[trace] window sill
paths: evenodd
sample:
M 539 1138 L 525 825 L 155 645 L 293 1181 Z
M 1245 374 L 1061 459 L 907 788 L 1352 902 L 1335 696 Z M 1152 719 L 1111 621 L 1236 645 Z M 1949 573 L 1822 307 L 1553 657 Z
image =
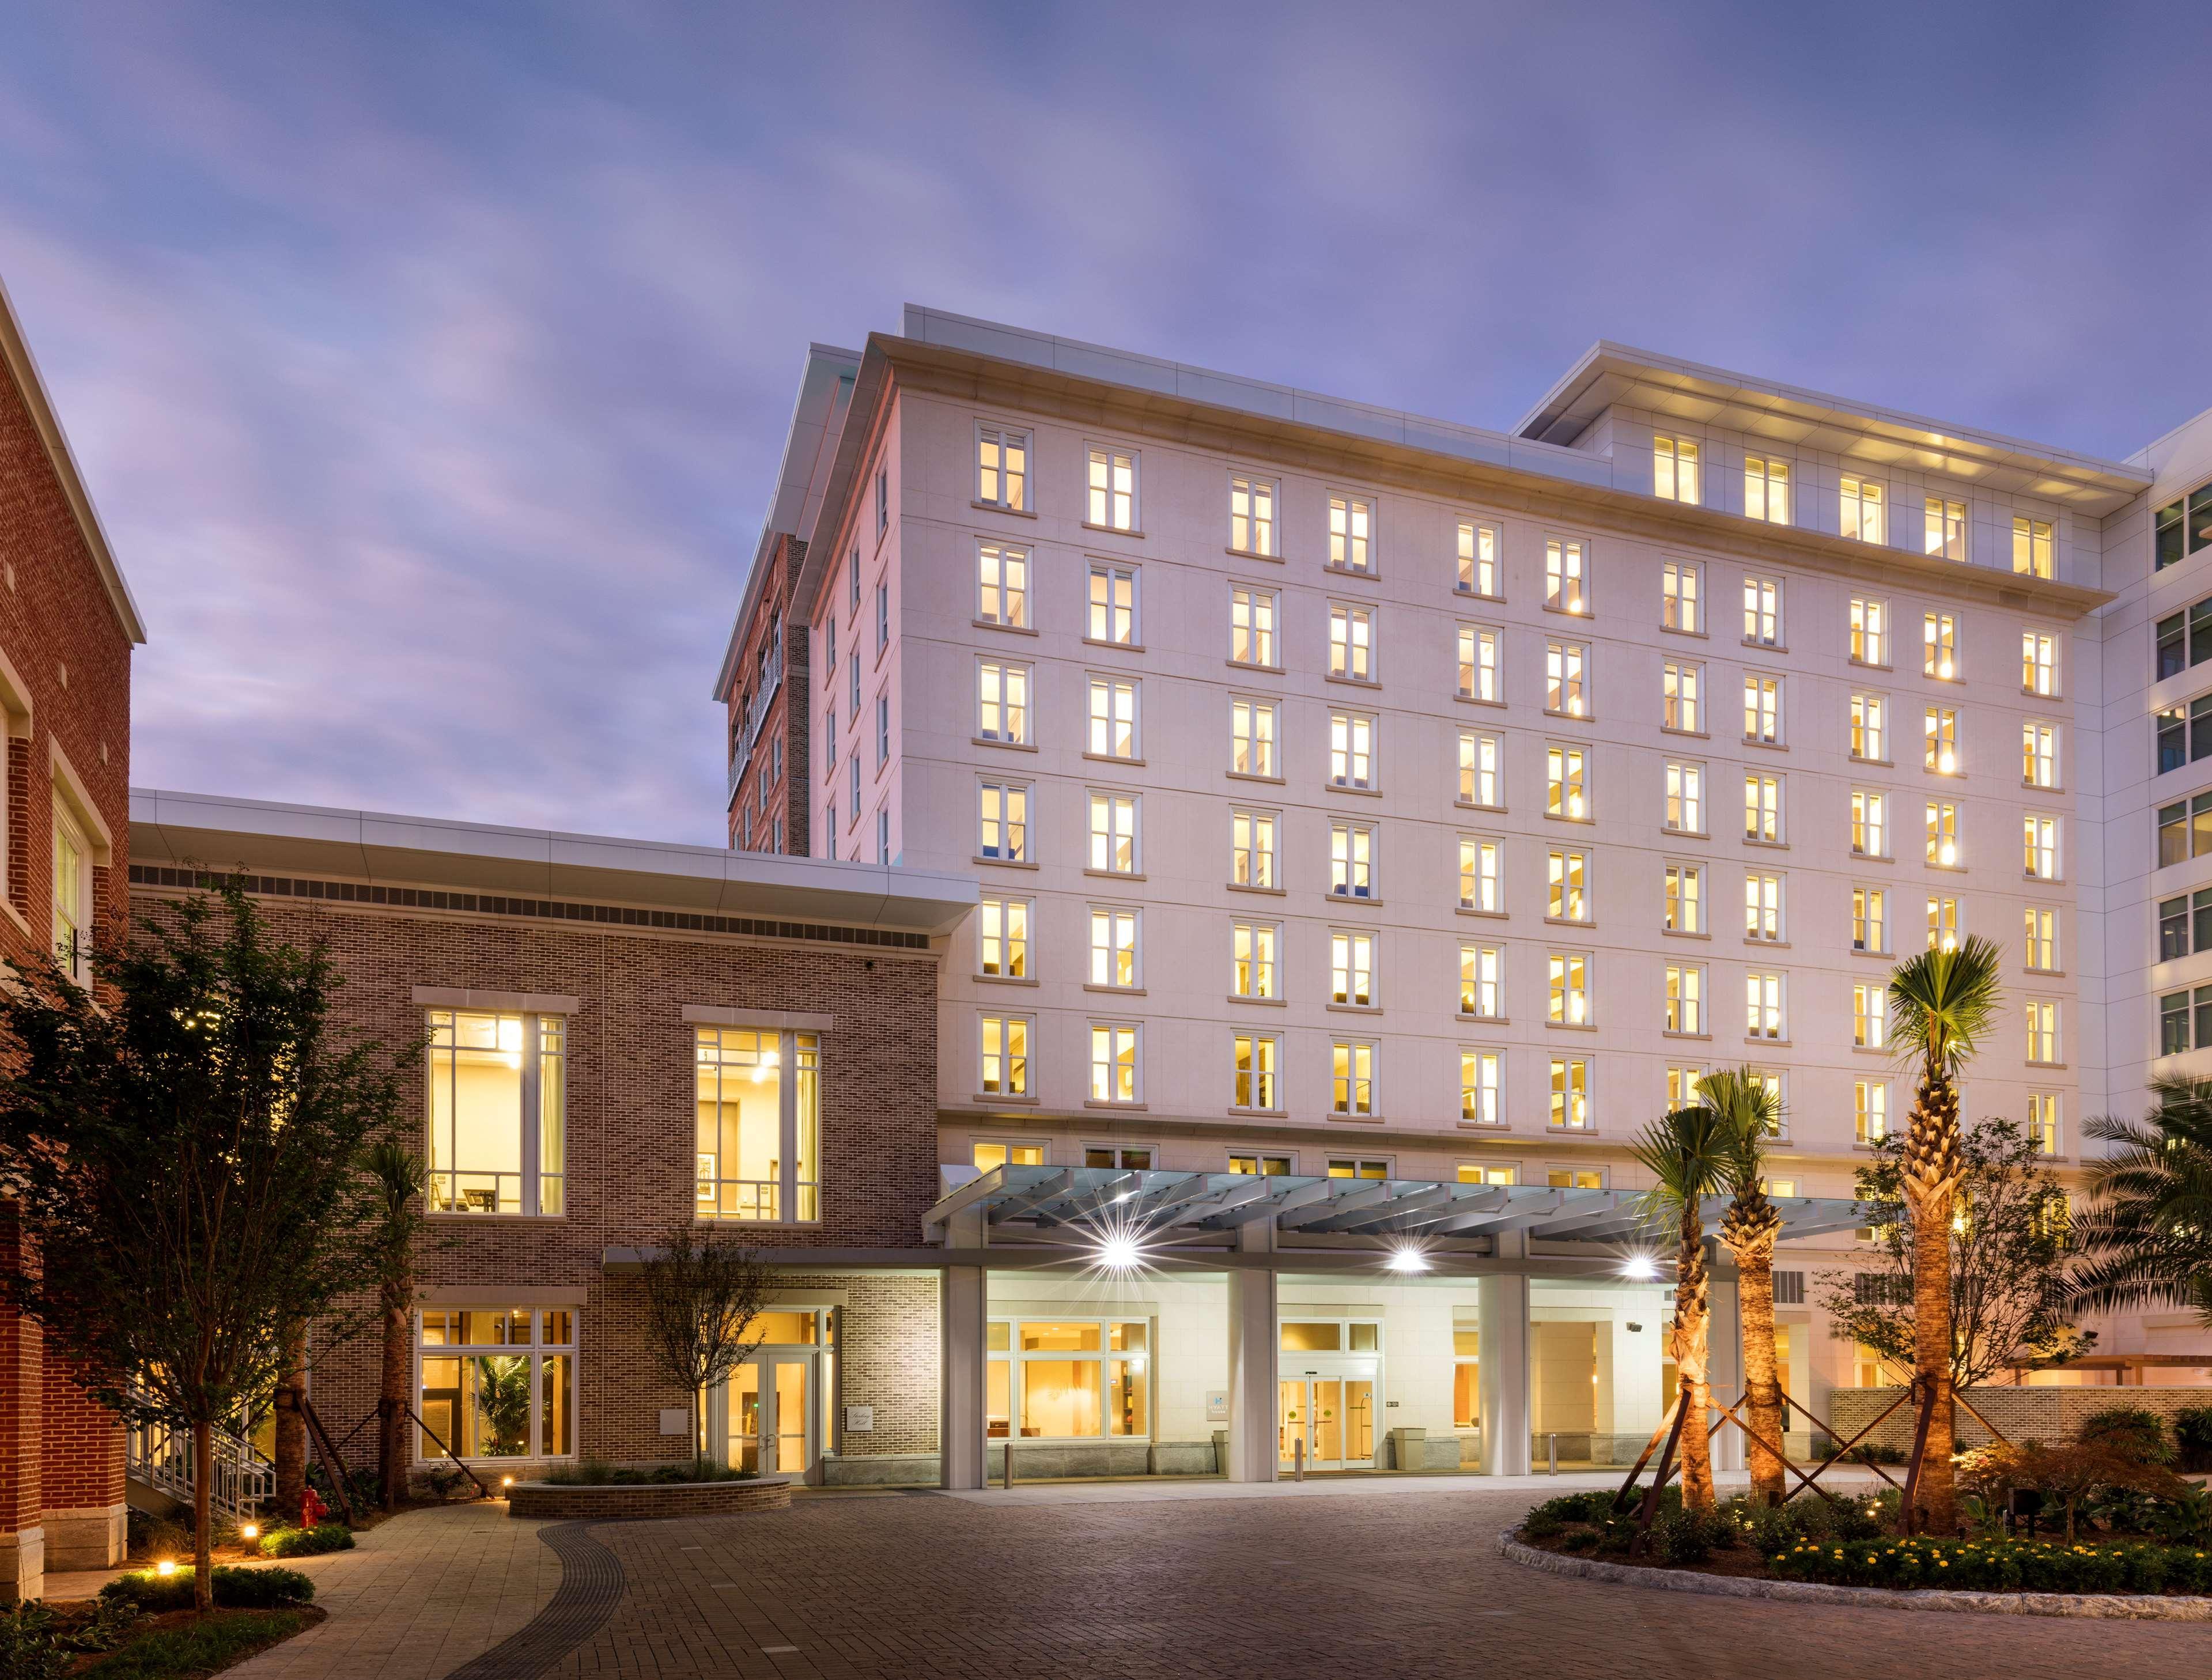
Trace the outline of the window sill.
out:
M 1585 1022 L 1580 1023 L 1551 1021 L 1547 1020 L 1545 1024 L 1547 1029 L 1574 1032 L 1595 1033 L 1599 1030 L 1596 1023 Z
M 1788 950 L 1791 949 L 1790 942 L 1778 939 L 1774 940 L 1765 939 L 1754 935 L 1747 934 L 1743 937 L 1742 943 L 1747 948 L 1763 950 Z
M 1252 1004 L 1271 1007 L 1287 1008 L 1287 1000 L 1279 997 L 1256 997 L 1232 993 L 1227 995 L 1227 1002 L 1237 1004 Z
M 1036 743 L 971 736 L 971 743 L 975 746 L 1034 753 L 1039 750 Z
M 1595 826 L 1595 817 L 1590 816 L 1576 816 L 1547 810 L 1544 817 L 1548 821 L 1580 826 Z
M 970 976 L 976 983 L 987 985 L 1036 987 L 1041 985 L 1040 979 L 1031 977 L 977 973 Z
M 971 618 L 971 625 L 977 628 L 1037 637 L 1040 633 L 1032 627 L 979 618 Z
M 1541 715 L 1547 719 L 1583 723 L 1595 722 L 1595 713 L 1566 711 L 1547 707 L 1543 708 Z
M 1769 643 L 1747 638 L 1741 640 L 1739 645 L 1743 648 L 1758 653 L 1785 657 L 1789 656 L 1790 649 L 1786 645 Z
M 1702 629 L 1691 629 L 1666 625 L 1662 622 L 1659 628 L 1664 634 L 1698 640 L 1710 640 L 1708 632 Z
M 1279 676 L 1285 675 L 1285 667 L 1278 664 L 1264 664 L 1249 661 L 1241 661 L 1232 658 L 1224 661 L 1226 667 L 1234 671 Z
M 1662 928 L 1662 936 L 1669 937 L 1694 939 L 1709 942 L 1711 937 L 1711 933 L 1687 930 L 1681 930 Z
M 1742 738 L 1740 744 L 1747 748 L 1754 748 L 1761 750 L 1787 753 L 1789 749 L 1788 744 L 1778 741 L 1766 741 L 1747 737 Z
M 1369 786 L 1353 786 L 1337 783 L 1332 780 L 1325 780 L 1323 786 L 1327 792 L 1376 798 L 1382 798 L 1382 791 L 1379 787 Z
M 1877 767 L 1893 770 L 1896 767 L 1894 760 L 1884 758 L 1865 758 L 1855 755 L 1848 756 L 1847 762 L 1854 767 Z
M 1324 895 L 1324 901 L 1332 905 L 1345 906 L 1355 905 L 1379 907 L 1384 902 L 1379 895 L 1363 895 L 1330 892 Z
M 1278 564 L 1284 564 L 1284 556 L 1279 554 L 1271 554 L 1253 550 L 1238 549 L 1233 546 L 1224 546 L 1224 552 L 1228 555 L 1242 560 L 1256 560 Z
M 1743 1041 L 1748 1046 L 1766 1049 L 1789 1049 L 1794 1047 L 1793 1041 L 1787 1038 L 1771 1038 L 1747 1035 Z
M 1382 1123 L 1385 1116 L 1371 1113 L 1347 1113 L 1330 1110 L 1326 1118 L 1331 1122 L 1340 1122 L 1376 1125 Z
M 536 1221 L 551 1221 L 566 1220 L 566 1214 L 526 1213 L 518 1212 L 509 1213 L 426 1209 L 423 1216 L 432 1220 L 452 1220 L 473 1222 L 491 1221 L 507 1222 L 525 1220 Z
M 1931 870 L 1962 876 L 1969 872 L 1967 866 L 1961 864 L 1945 864 L 1932 859 L 1923 859 L 1925 868 Z
M 1850 1047 L 1851 1052 L 1855 1055 L 1879 1058 L 1885 1060 L 1893 1059 L 1893 1052 L 1889 1045 L 1876 1046 L 1858 1044 L 1855 1042 Z
M 1228 891 L 1283 897 L 1286 895 L 1286 890 L 1280 888 L 1233 882 L 1225 883 Z
M 1923 773 L 1946 783 L 1963 783 L 1969 779 L 1966 773 L 1957 770 L 1944 772 L 1923 763 Z
M 1455 600 L 1466 602 L 1480 603 L 1487 605 L 1502 605 L 1507 603 L 1507 598 L 1502 595 L 1486 594 L 1455 585 L 1451 592 Z
M 1100 983 L 1085 983 L 1080 989 L 1088 993 L 1133 998 L 1141 998 L 1148 995 L 1146 988 L 1140 986 L 1122 986 Z
M 1361 677 L 1334 672 L 1324 673 L 1325 682 L 1343 686 L 1347 686 L 1376 691 L 1379 691 L 1382 685 L 1378 679 Z
M 1332 575 L 1373 580 L 1379 579 L 1379 572 L 1374 567 L 1357 567 L 1334 562 L 1325 562 L 1321 569 Z
M 2033 882 L 2039 888 L 2062 889 L 2067 884 L 2064 877 L 2039 876 L 2031 871 L 2024 871 L 2022 878 L 2026 881 Z
M 2023 1063 L 2026 1067 L 2041 1071 L 2063 1071 L 2068 1070 L 2069 1064 L 2062 1062 L 2047 1062 L 2029 1060 Z
M 1035 520 L 1038 516 L 1036 512 L 1029 509 L 1015 508 L 1005 504 L 971 500 L 970 506 L 972 509 Z
M 2061 798 L 2065 797 L 2067 790 L 2062 785 L 2038 783 L 2023 778 L 2020 785 L 2024 791 L 2031 791 L 2041 794 Z
M 1710 1033 L 1676 1031 L 1662 1029 L 1662 1038 L 1671 1040 L 1688 1040 L 1711 1042 L 1713 1037 Z
M 1510 913 L 1501 910 L 1487 910 L 1470 906 L 1455 906 L 1455 913 L 1462 916 L 1503 921 L 1510 920 Z
M 1662 823 L 1661 833 L 1667 839 L 1692 839 L 1707 842 L 1712 838 L 1709 831 L 1668 828 Z
M 804 1221 L 759 1220 L 712 1215 L 702 1215 L 695 1212 L 691 1220 L 695 1226 L 719 1228 L 734 1228 L 804 1231 L 820 1230 L 822 1222 L 817 1220 Z
M 1280 785 L 1285 785 L 1285 779 L 1279 775 L 1231 770 L 1224 773 L 1231 779 Z
M 1121 1101 L 1086 1099 L 1081 1106 L 1085 1109 L 1116 1112 L 1140 1113 L 1148 1112 L 1148 1105 L 1140 1101 Z
M 1359 1004 L 1331 1002 L 1324 1004 L 1325 1012 L 1347 1013 L 1363 1016 L 1378 1016 L 1384 1013 L 1380 1004 Z
M 1087 877 L 1099 879 L 1134 882 L 1144 882 L 1148 877 L 1141 872 L 1124 871 L 1090 868 L 1086 868 L 1081 872 Z
M 1146 534 L 1139 529 L 1119 527 L 1085 520 L 1080 523 L 1080 530 L 1112 535 L 1141 541 Z
M 2023 686 L 2020 691 L 2022 697 L 2048 701 L 2057 703 L 2063 703 L 2064 697 L 2059 694 L 2047 692 L 2029 687 Z
M 1547 601 L 1540 609 L 1543 612 L 1586 622 L 1593 618 L 1594 615 L 1587 606 L 1577 609 L 1563 606 Z
M 1490 1027 L 1510 1027 L 1510 1018 L 1502 1016 L 1488 1016 L 1457 1011 L 1454 1018 L 1458 1022 Z
M 1109 764 L 1127 767 L 1146 767 L 1146 761 L 1141 757 L 1124 757 L 1114 755 L 1085 751 L 1079 755 L 1085 761 Z
M 1288 1111 L 1281 1108 L 1252 1108 L 1231 1106 L 1223 1112 L 1230 1117 L 1242 1119 L 1288 1119 Z
M 2058 969 L 2039 968 L 2030 966 L 2024 969 L 2025 973 L 2040 978 L 2065 978 L 2067 971 Z
M 1711 738 L 1708 731 L 1688 729 L 1662 724 L 1661 733 L 1664 736 L 1675 738 L 1708 741 Z
M 1893 854 L 1877 854 L 1855 851 L 1847 854 L 1853 864 L 1874 864 L 1887 865 L 1893 865 L 1897 862 Z
M 1887 949 L 1863 949 L 1853 945 L 1848 951 L 1850 955 L 1877 961 L 1894 961 L 1894 953 Z
M 1857 659 L 1847 659 L 1847 669 L 1886 674 L 1894 674 L 1895 667 L 1890 664 L 1864 661 Z
M 1484 698 L 1466 693 L 1455 693 L 1454 698 L 1458 703 L 1504 710 L 1508 708 L 1508 702 L 1502 700 Z
M 1121 641 L 1085 636 L 1079 639 L 1081 646 L 1132 654 L 1143 654 L 1147 651 L 1144 644 Z
M 1746 846 L 1771 851 L 1786 851 L 1790 849 L 1790 843 L 1774 840 L 1766 840 L 1746 836 L 1741 842 Z
M 1597 925 L 1593 919 L 1564 917 L 1547 914 L 1542 919 L 1545 925 L 1550 926 L 1578 929 L 1594 931 Z
M 1040 1099 L 1034 1095 L 978 1094 L 971 1096 L 971 1101 L 980 1105 L 990 1106 L 1018 1105 L 1033 1107 L 1039 1106 Z
M 1455 799 L 1454 803 L 1455 808 L 1464 810 L 1478 811 L 1502 816 L 1509 813 L 1509 807 L 1503 804 L 1490 804 L 1468 800 Z
M 981 865 L 1012 868 L 1034 870 L 1040 866 L 1035 862 L 1030 860 L 993 858 L 977 855 L 970 860 L 975 864 Z

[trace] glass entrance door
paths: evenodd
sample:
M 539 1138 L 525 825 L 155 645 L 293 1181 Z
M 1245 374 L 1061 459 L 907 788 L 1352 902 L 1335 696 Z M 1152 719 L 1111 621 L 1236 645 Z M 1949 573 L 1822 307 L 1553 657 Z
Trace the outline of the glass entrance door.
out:
M 768 1473 L 805 1474 L 811 1462 L 811 1356 L 785 1357 L 771 1356 L 752 1359 L 729 1377 L 727 1387 L 726 1461 L 734 1468 Z
M 1279 1380 L 1279 1453 L 1283 1467 L 1294 1466 L 1300 1444 L 1304 1445 L 1306 1467 L 1318 1471 L 1371 1467 L 1374 1457 L 1373 1423 L 1373 1379 L 1312 1374 Z

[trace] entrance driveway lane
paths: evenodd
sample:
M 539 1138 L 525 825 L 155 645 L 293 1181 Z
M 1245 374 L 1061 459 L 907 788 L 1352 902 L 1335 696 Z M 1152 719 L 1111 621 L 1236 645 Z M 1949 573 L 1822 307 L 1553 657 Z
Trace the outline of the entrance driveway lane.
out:
M 1563 1579 L 1510 1565 L 1495 1553 L 1495 1535 L 1534 1502 L 1528 1491 L 1406 1493 L 1401 1483 L 1387 1495 L 1052 1504 L 1029 1499 L 993 1505 L 924 1495 L 802 1500 L 787 1513 L 599 1527 L 595 1533 L 623 1559 L 629 1586 L 612 1620 L 556 1671 L 589 1677 L 769 1676 L 842 1680 L 981 1680 L 1051 1674 L 1057 1680 L 1209 1680 L 1348 1671 L 1417 1680 L 1516 1672 L 1552 1680 L 1620 1680 L 1621 1676 L 1741 1680 L 1849 1673 L 1854 1680 L 1920 1680 L 1934 1671 L 1963 1680 L 2043 1680 L 2212 1671 L 2203 1627 L 1805 1607 L 1659 1593 Z

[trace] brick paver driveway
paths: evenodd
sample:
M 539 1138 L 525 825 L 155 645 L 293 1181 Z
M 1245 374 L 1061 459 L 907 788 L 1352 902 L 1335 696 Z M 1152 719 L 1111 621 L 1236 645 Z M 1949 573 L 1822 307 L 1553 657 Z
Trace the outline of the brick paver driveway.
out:
M 1073 1502 L 1028 1489 L 994 1501 L 915 1494 L 804 1499 L 786 1513 L 598 1526 L 592 1533 L 620 1558 L 627 1580 L 611 1619 L 552 1672 L 580 1676 L 915 1677 L 1358 1677 L 1528 1675 L 1537 1679 L 1821 1676 L 2080 1680 L 2084 1677 L 2194 1677 L 2212 1673 L 2212 1633 L 2202 1624 L 2147 1624 L 1802 1608 L 1610 1587 L 1521 1569 L 1496 1555 L 1495 1535 L 1533 1502 L 1530 1492 L 1452 1488 L 1414 1492 L 1403 1483 L 1338 1495 Z

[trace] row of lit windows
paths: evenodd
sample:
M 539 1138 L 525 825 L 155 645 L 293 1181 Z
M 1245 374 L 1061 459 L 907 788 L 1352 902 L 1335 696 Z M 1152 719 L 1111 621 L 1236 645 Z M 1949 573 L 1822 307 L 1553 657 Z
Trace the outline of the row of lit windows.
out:
M 1003 1167 L 1042 1167 L 1050 1164 L 1051 1146 L 1045 1139 L 977 1136 L 970 1140 L 970 1161 L 979 1172 L 989 1172 Z M 1084 1168 L 1118 1171 L 1158 1171 L 1160 1150 L 1153 1145 L 1083 1144 L 1077 1152 Z M 1255 1176 L 1296 1176 L 1299 1170 L 1300 1151 L 1231 1147 L 1223 1152 L 1226 1172 Z M 1395 1158 L 1386 1155 L 1329 1154 L 1323 1158 L 1316 1176 L 1379 1181 L 1397 1177 Z M 1553 1188 L 1603 1189 L 1608 1186 L 1609 1169 L 1603 1166 L 1548 1164 L 1528 1180 Z M 1522 1163 L 1487 1159 L 1455 1164 L 1455 1180 L 1462 1183 L 1512 1186 L 1522 1183 Z M 1795 1180 L 1770 1180 L 1769 1195 L 1795 1196 Z M 1285 1325 L 1285 1334 L 1313 1326 Z M 1371 1326 L 1354 1325 L 1354 1346 L 1358 1345 L 1357 1331 Z

